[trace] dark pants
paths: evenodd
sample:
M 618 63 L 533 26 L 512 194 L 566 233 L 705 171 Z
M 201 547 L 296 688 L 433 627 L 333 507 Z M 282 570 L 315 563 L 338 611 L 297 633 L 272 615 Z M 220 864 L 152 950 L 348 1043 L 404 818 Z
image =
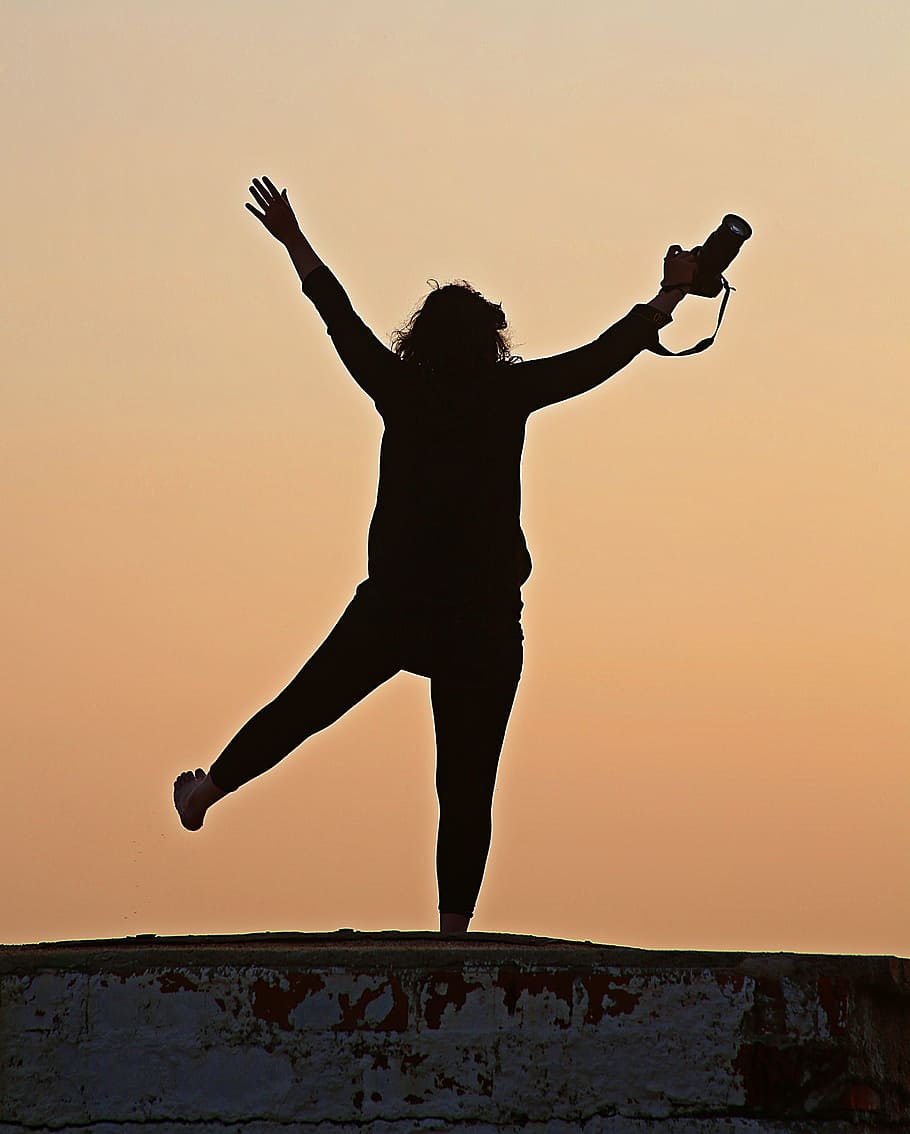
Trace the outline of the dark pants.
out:
M 332 724 L 363 698 L 402 669 L 429 678 L 437 754 L 436 784 L 439 804 L 439 822 L 436 859 L 440 911 L 473 915 L 491 840 L 491 808 L 498 762 L 523 663 L 523 635 L 520 622 L 521 599 L 514 598 L 498 609 L 417 608 L 384 596 L 366 579 L 325 640 L 287 687 L 247 722 L 214 763 L 209 774 L 217 787 L 229 792 L 273 767 L 308 737 Z

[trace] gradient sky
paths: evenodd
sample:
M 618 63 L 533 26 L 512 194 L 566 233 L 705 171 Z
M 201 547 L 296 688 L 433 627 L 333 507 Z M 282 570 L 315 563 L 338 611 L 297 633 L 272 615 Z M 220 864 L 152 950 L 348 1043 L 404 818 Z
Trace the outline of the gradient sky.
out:
M 499 769 L 492 850 L 473 928 L 658 947 L 910 954 L 910 711 L 907 322 L 910 10 L 904 0 L 708 3 L 498 0 L 347 2 L 6 1 L 0 9 L 0 123 L 4 140 L 2 318 L 3 710 L 0 941 L 269 930 L 420 929 L 435 927 L 433 739 L 427 680 L 404 672 L 212 813 L 198 836 L 180 829 L 169 796 L 177 772 L 210 763 L 241 724 L 284 685 L 328 634 L 364 574 L 382 421 L 337 360 L 284 252 L 243 208 L 253 174 L 285 184 L 305 231 L 381 338 L 387 339 L 437 279 L 466 278 L 506 308 L 517 353 L 533 358 L 584 343 L 656 291 L 668 244 L 698 245 L 729 210 L 749 218 L 755 233 L 727 274 L 735 288 L 716 344 L 704 355 L 675 360 L 644 354 L 599 389 L 531 417 L 523 463 L 523 521 L 535 567 L 524 589 L 525 666 Z M 688 298 L 661 340 L 678 350 L 712 331 L 719 301 Z

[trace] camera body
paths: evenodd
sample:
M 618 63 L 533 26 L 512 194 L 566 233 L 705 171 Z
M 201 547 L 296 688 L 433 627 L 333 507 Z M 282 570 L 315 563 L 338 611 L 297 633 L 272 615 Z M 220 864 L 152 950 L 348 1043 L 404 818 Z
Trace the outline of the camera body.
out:
M 721 223 L 709 236 L 701 246 L 691 249 L 697 260 L 696 273 L 687 293 L 707 297 L 716 297 L 722 288 L 722 274 L 738 253 L 744 241 L 752 235 L 752 228 L 743 218 L 733 214 L 726 214 Z

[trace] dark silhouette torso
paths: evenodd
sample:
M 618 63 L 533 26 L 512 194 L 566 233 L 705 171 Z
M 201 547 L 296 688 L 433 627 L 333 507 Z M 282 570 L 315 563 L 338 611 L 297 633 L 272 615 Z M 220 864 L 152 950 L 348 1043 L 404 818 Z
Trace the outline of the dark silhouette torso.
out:
M 533 568 L 520 522 L 521 500 L 520 465 L 528 416 L 535 410 L 592 389 L 658 338 L 653 309 L 639 305 L 591 344 L 550 358 L 498 364 L 446 374 L 433 373 L 401 360 L 382 344 L 354 311 L 347 296 L 330 269 L 323 265 L 306 275 L 303 287 L 321 314 L 340 357 L 355 380 L 371 396 L 384 421 L 377 500 L 369 531 L 368 568 L 370 581 L 396 600 L 446 607 L 521 609 L 520 589 Z

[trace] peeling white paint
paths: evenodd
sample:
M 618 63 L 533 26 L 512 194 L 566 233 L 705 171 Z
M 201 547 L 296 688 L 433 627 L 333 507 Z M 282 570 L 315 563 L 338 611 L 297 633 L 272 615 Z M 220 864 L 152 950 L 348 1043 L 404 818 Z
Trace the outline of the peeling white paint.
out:
M 707 965 L 699 956 L 547 945 L 535 950 L 532 938 L 445 951 L 424 939 L 388 950 L 365 934 L 362 948 L 244 949 L 242 939 L 210 940 L 204 948 L 168 946 L 94 954 L 90 947 L 42 955 L 5 949 L 0 991 L 0 1132 L 41 1126 L 112 1131 L 155 1121 L 158 1134 L 168 1129 L 284 1129 L 387 1132 L 431 1130 L 582 1130 L 587 1134 L 689 1134 L 756 1134 L 768 1131 L 910 1131 L 910 998 L 905 967 L 896 974 L 886 958 L 743 958 Z

